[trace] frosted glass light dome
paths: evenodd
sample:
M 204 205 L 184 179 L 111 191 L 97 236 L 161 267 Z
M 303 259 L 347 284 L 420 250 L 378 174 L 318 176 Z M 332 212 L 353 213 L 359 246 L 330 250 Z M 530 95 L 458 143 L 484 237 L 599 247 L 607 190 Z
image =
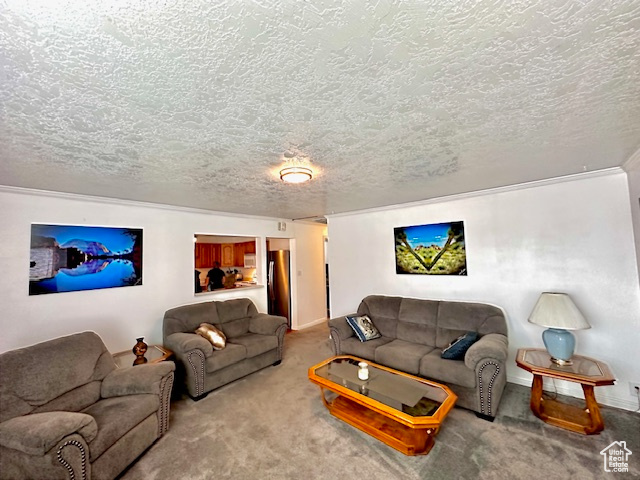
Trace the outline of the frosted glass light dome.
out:
M 310 168 L 298 166 L 294 166 L 290 167 L 284 168 L 280 171 L 280 177 L 284 182 L 289 183 L 303 183 L 310 180 L 312 177 L 312 172 Z

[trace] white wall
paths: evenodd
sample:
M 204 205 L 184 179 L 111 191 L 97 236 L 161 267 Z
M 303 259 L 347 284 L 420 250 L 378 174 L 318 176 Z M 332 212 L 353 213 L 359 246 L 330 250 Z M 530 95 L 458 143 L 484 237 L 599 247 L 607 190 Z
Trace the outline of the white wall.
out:
M 267 247 L 269 251 L 286 250 L 290 250 L 290 244 L 288 239 L 276 238 L 270 238 Z
M 199 233 L 250 236 L 258 238 L 258 259 L 266 258 L 265 238 L 271 236 L 293 236 L 295 232 L 278 232 L 276 219 L 219 214 L 147 204 L 33 191 L 0 187 L 0 209 L 3 213 L 0 225 L 0 271 L 4 272 L 0 279 L 0 352 L 80 331 L 92 330 L 98 333 L 112 352 L 133 348 L 136 336 L 144 336 L 147 343 L 162 343 L 162 316 L 167 309 L 182 304 L 242 297 L 252 298 L 260 311 L 267 311 L 266 288 L 234 290 L 194 297 L 193 287 L 194 257 L 193 234 Z M 143 286 L 138 286 L 32 296 L 28 295 L 30 223 L 91 225 L 143 228 Z M 301 296 L 294 300 L 302 306 L 324 292 L 324 286 L 318 293 L 306 288 L 301 289 Z M 298 252 L 305 256 L 307 247 L 304 241 L 298 243 Z M 259 269 L 259 282 L 265 284 L 265 269 Z M 311 251 L 315 253 L 316 245 L 310 245 Z
M 398 207 L 329 217 L 331 310 L 334 317 L 354 311 L 363 297 L 372 293 L 434 299 L 476 301 L 494 304 L 504 308 L 508 318 L 510 355 L 507 372 L 509 381 L 529 385 L 532 376 L 515 365 L 515 354 L 518 348 L 527 346 L 542 347 L 541 328 L 526 321 L 540 293 L 544 291 L 559 291 L 569 293 L 590 323 L 591 329 L 576 332 L 578 354 L 595 357 L 608 363 L 618 380 L 616 386 L 596 388 L 596 395 L 601 402 L 629 409 L 637 409 L 637 399 L 631 396 L 628 381 L 640 382 L 640 348 L 640 296 L 626 174 L 618 169 L 597 174 L 578 176 L 566 181 L 542 182 L 525 186 Z M 466 277 L 395 274 L 394 227 L 453 221 L 464 220 L 468 273 Z M 562 392 L 581 397 L 579 385 L 557 381 Z
M 324 236 L 326 232 L 326 227 L 319 224 L 315 225 L 306 223 L 293 222 L 288 225 L 293 225 L 293 230 L 295 234 L 295 265 L 292 263 L 291 277 L 297 280 L 296 298 L 306 300 L 297 302 L 297 322 L 293 323 L 293 329 L 303 329 L 326 321 L 326 287 L 324 267 Z
M 640 151 L 637 151 L 625 165 L 625 170 L 627 171 L 632 217 L 636 251 L 636 255 L 638 270 L 640 273 Z

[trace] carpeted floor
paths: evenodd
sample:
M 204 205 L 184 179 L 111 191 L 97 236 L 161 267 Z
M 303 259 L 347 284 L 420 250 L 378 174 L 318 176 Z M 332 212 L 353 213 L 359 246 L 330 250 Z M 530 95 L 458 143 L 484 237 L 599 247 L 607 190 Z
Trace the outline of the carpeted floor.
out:
M 284 360 L 280 366 L 267 368 L 217 390 L 197 403 L 186 397 L 171 403 L 170 430 L 121 476 L 122 480 L 210 479 L 219 478 L 246 479 L 444 479 L 547 479 L 640 478 L 640 414 L 605 407 L 601 409 L 606 428 L 600 435 L 584 436 L 547 425 L 532 415 L 529 408 L 529 388 L 508 383 L 496 420 L 492 423 L 478 419 L 473 413 L 459 408 L 453 409 L 436 438 L 436 444 L 427 456 L 408 457 L 330 415 L 322 403 L 318 387 L 310 383 L 306 374 L 309 367 L 331 356 L 326 324 L 302 331 L 288 333 L 285 338 Z M 629 473 L 605 473 L 600 451 L 615 441 L 625 441 L 631 452 Z

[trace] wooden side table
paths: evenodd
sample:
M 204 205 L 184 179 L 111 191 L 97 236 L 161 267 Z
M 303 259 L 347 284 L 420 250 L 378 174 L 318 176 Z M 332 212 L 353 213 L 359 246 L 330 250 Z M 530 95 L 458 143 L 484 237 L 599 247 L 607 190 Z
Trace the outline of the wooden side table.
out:
M 530 405 L 533 412 L 537 417 L 549 424 L 587 435 L 598 433 L 604 429 L 604 425 L 594 393 L 594 386 L 613 385 L 615 380 L 607 365 L 600 361 L 590 358 L 577 355 L 572 356 L 572 365 L 561 366 L 554 363 L 545 349 L 518 349 L 516 361 L 517 365 L 533 374 L 533 379 Z M 585 409 L 570 405 L 551 399 L 542 399 L 543 377 L 547 377 L 580 383 L 584 393 L 586 404 Z
M 169 359 L 173 356 L 173 352 L 159 345 L 149 345 L 144 357 L 148 359 L 148 364 L 158 363 Z M 133 363 L 136 357 L 130 349 L 129 351 L 120 352 L 113 354 L 113 358 L 118 368 L 133 366 Z

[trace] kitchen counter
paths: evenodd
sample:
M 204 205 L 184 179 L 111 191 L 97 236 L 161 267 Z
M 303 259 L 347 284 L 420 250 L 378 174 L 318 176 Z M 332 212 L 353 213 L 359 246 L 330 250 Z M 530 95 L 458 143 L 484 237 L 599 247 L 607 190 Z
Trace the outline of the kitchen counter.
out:
M 230 288 L 222 288 L 216 289 L 212 291 L 205 291 L 194 294 L 197 296 L 231 291 L 235 291 L 241 289 L 248 289 L 263 288 L 264 285 L 251 282 L 240 281 L 235 283 L 234 287 Z

